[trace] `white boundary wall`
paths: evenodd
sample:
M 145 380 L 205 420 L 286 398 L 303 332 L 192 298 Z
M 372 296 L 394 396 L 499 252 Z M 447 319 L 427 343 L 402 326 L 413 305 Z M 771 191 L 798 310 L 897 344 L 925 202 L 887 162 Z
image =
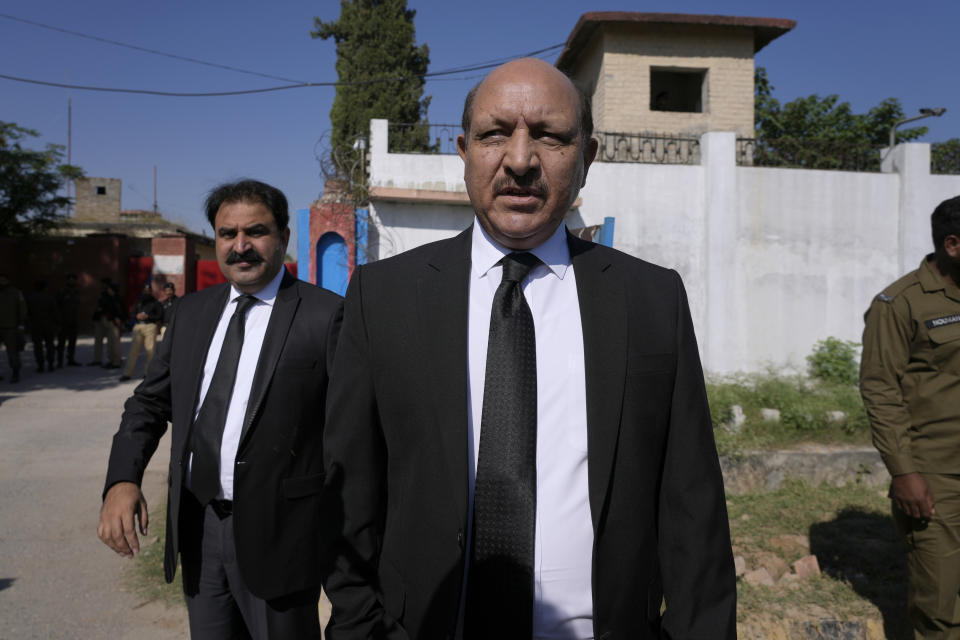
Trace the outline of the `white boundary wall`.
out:
M 770 367 L 800 371 L 815 342 L 829 336 L 860 341 L 863 314 L 874 295 L 902 274 L 915 268 L 931 249 L 929 214 L 941 200 L 960 194 L 960 177 L 929 174 L 930 145 L 913 143 L 898 145 L 886 156 L 882 174 L 736 166 L 734 133 L 712 132 L 701 137 L 701 166 L 612 163 L 593 163 L 581 194 L 582 205 L 566 217 L 571 228 L 602 223 L 605 216 L 615 217 L 614 248 L 678 271 L 686 284 L 705 369 L 716 374 L 757 371 Z M 474 215 L 468 204 L 442 204 L 428 200 L 413 203 L 374 199 L 371 209 L 371 254 L 379 259 L 435 240 L 450 237 L 470 224 Z M 387 154 L 387 121 L 371 120 L 370 187 L 464 194 L 462 161 L 456 155 Z

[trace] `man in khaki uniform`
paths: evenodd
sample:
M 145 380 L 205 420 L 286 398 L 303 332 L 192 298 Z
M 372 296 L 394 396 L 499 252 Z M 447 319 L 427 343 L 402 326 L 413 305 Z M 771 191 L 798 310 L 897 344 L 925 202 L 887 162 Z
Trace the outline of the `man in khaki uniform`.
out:
M 872 426 L 874 443 L 893 478 L 890 491 L 895 522 L 907 545 L 910 582 L 908 605 L 917 638 L 960 639 L 960 286 L 960 196 L 941 202 L 931 216 L 935 252 L 925 258 L 918 269 L 902 277 L 876 296 L 865 316 L 860 388 Z

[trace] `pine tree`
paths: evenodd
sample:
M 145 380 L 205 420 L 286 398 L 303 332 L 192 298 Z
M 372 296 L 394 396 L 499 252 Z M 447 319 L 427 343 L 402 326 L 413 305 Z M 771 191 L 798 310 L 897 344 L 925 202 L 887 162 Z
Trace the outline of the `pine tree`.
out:
M 370 118 L 384 118 L 393 123 L 405 123 L 418 125 L 400 129 L 392 128 L 390 134 L 390 150 L 396 152 L 429 150 L 430 146 L 426 115 L 431 97 L 423 97 L 424 77 L 429 65 L 429 47 L 425 44 L 416 47 L 414 20 L 416 10 L 408 9 L 406 0 L 341 0 L 341 11 L 337 20 L 327 21 L 315 16 L 312 37 L 335 40 L 337 49 L 336 69 L 340 83 L 330 113 L 332 129 L 330 142 L 332 162 L 339 176 L 353 184 L 365 182 L 358 152 L 352 147 L 359 137 L 368 137 Z

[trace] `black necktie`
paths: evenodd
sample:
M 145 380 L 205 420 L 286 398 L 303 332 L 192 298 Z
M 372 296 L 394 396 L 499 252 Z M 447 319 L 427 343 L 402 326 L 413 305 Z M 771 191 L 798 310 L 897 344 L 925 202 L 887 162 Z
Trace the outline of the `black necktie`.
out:
M 218 495 L 220 488 L 219 463 L 222 437 L 244 339 L 244 328 L 246 312 L 258 299 L 249 295 L 238 296 L 235 311 L 231 317 L 212 378 L 202 405 L 192 429 L 191 442 L 192 461 L 190 483 L 191 491 L 201 504 L 206 504 Z
M 503 259 L 503 278 L 495 294 L 491 312 L 482 409 L 480 442 L 475 486 L 472 555 L 468 579 L 465 631 L 467 638 L 532 638 L 534 583 L 534 553 L 536 501 L 537 378 L 536 373 L 536 345 L 533 318 L 523 294 L 521 281 L 540 260 L 528 253 L 511 253 Z

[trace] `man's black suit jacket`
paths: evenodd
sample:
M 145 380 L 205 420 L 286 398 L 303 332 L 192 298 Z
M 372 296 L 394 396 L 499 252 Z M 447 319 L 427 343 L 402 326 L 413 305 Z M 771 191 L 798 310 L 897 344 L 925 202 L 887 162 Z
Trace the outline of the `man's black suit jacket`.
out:
M 341 497 L 343 544 L 325 588 L 333 603 L 333 617 L 326 633 L 329 640 L 390 637 L 430 640 L 451 637 L 455 629 L 466 554 L 468 498 L 467 394 L 468 306 L 471 236 L 469 229 L 453 239 L 434 243 L 356 270 L 346 296 L 343 328 L 333 371 L 323 448 L 328 480 Z M 567 234 L 579 297 L 584 344 L 588 427 L 588 490 L 595 538 L 592 581 L 595 637 L 603 640 L 656 638 L 717 640 L 735 637 L 735 581 L 723 488 L 696 343 L 684 289 L 678 274 Z
M 250 591 L 265 600 L 319 586 L 328 557 L 327 546 L 321 541 L 322 435 L 328 376 L 342 317 L 342 300 L 336 294 L 299 281 L 285 273 L 269 320 L 251 390 L 235 464 L 233 522 L 239 568 Z M 144 381 L 127 401 L 118 433 L 114 436 L 105 488 L 123 480 L 140 484 L 146 466 L 170 420 L 172 431 L 164 566 L 167 580 L 171 582 L 176 571 L 185 470 L 189 458 L 188 437 L 194 416 L 207 351 L 229 294 L 230 286 L 223 284 L 182 298 Z

